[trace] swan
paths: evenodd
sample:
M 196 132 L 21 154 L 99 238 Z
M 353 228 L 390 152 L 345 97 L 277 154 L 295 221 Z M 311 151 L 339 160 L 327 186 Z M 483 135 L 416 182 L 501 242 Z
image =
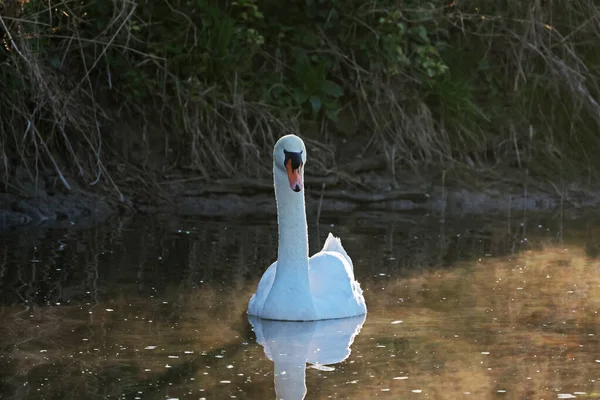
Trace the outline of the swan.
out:
M 274 146 L 273 155 L 273 169 L 275 196 L 277 205 L 279 243 L 277 260 L 264 273 L 255 292 L 249 302 L 247 314 L 265 319 L 295 321 L 311 321 L 352 317 L 365 314 L 367 310 L 361 287 L 354 277 L 352 260 L 343 248 L 340 240 L 329 233 L 322 250 L 309 258 L 308 239 L 303 179 L 307 154 L 304 142 L 296 135 L 290 134 L 280 138 Z

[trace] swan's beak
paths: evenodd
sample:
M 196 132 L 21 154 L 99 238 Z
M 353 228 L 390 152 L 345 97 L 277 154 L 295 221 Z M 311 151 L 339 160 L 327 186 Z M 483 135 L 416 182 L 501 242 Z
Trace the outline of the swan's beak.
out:
M 302 170 L 303 164 L 300 162 L 297 168 L 293 168 L 291 158 L 286 163 L 286 169 L 291 189 L 295 192 L 299 192 L 303 189 L 303 185 Z

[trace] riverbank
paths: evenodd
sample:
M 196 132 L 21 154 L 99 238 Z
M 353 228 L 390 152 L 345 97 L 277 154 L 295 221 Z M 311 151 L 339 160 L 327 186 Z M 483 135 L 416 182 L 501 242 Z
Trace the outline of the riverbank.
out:
M 167 213 L 180 215 L 237 216 L 275 213 L 271 182 L 271 150 L 278 137 L 291 132 L 304 138 L 310 157 L 307 180 L 308 209 L 311 214 L 368 210 L 462 214 L 579 208 L 597 204 L 600 190 L 591 184 L 600 180 L 600 141 L 596 131 L 600 121 L 600 51 L 600 9 L 594 1 L 533 4 L 514 1 L 493 4 L 485 0 L 417 2 L 380 1 L 371 3 L 345 1 L 293 2 L 283 7 L 280 2 L 157 2 L 140 7 L 136 2 L 116 1 L 108 7 L 97 2 L 66 0 L 49 11 L 44 2 L 0 1 L 0 24 L 5 44 L 0 51 L 0 82 L 6 83 L 0 91 L 0 174 L 1 192 L 0 223 L 3 227 L 100 221 L 118 213 Z
M 195 203 L 206 203 L 207 212 L 219 211 L 221 194 L 229 192 L 224 210 L 257 208 L 242 206 L 233 192 L 212 191 L 217 199 L 197 201 L 183 189 L 172 191 L 169 185 L 173 169 L 188 169 L 180 178 L 188 180 L 201 176 L 205 186 L 223 178 L 270 180 L 271 148 L 279 136 L 294 132 L 304 138 L 311 155 L 311 172 L 329 178 L 336 171 L 348 186 L 334 188 L 326 178 L 323 199 L 345 208 L 349 195 L 339 190 L 382 195 L 390 184 L 394 190 L 413 192 L 412 182 L 395 175 L 393 171 L 438 169 L 435 183 L 425 174 L 419 179 L 427 185 L 417 193 L 430 194 L 429 200 L 384 199 L 400 209 L 418 207 L 445 209 L 453 198 L 444 188 L 464 189 L 462 185 L 440 182 L 440 169 L 513 169 L 539 182 L 598 181 L 600 142 L 596 131 L 600 121 L 600 60 L 599 56 L 600 10 L 594 1 L 535 3 L 472 0 L 460 2 L 379 1 L 375 3 L 345 1 L 293 2 L 284 6 L 279 2 L 157 2 L 140 7 L 136 2 L 116 1 L 107 6 L 94 2 L 67 0 L 49 11 L 44 2 L 0 1 L 0 16 L 4 45 L 0 53 L 0 81 L 5 84 L 0 91 L 0 178 L 5 186 L 21 183 L 13 172 L 25 168 L 33 176 L 40 169 L 51 168 L 53 179 L 71 193 L 69 174 L 78 178 L 86 191 L 104 184 L 108 194 L 121 190 L 126 198 L 144 197 L 126 193 L 133 184 L 152 200 L 141 199 L 140 208 L 204 209 Z M 524 179 L 516 178 L 517 185 L 489 190 L 489 184 L 464 186 L 469 194 L 457 194 L 456 201 L 473 209 L 499 201 L 502 209 L 521 195 L 523 202 L 531 202 L 533 185 L 525 189 Z M 382 186 L 371 187 L 344 164 L 364 168 L 363 160 L 384 166 L 392 175 Z M 321 183 L 310 194 L 320 200 Z M 503 171 L 487 179 L 504 181 Z M 556 190 L 551 186 L 545 190 L 554 198 Z M 38 211 L 23 213 L 35 220 Z M 565 190 L 559 188 L 558 198 L 565 198 Z
M 145 185 L 145 189 L 129 182 L 119 184 L 119 196 L 105 187 L 82 188 L 75 186 L 71 192 L 57 192 L 35 189 L 35 185 L 21 185 L 20 193 L 0 193 L 0 230 L 32 226 L 58 227 L 65 226 L 88 226 L 101 223 L 112 216 L 138 213 L 143 214 L 163 214 L 181 217 L 199 217 L 237 218 L 255 216 L 275 217 L 276 207 L 271 180 L 240 180 L 226 179 L 207 182 L 199 178 L 183 174 Z M 331 177 L 306 177 L 307 212 L 311 219 L 330 213 L 374 212 L 395 215 L 406 213 L 431 213 L 444 216 L 506 215 L 527 212 L 545 212 L 561 209 L 581 213 L 600 204 L 600 190 L 585 189 L 572 183 L 567 187 L 559 188 L 553 184 L 528 184 L 500 182 L 490 183 L 483 179 L 467 181 L 450 180 L 446 181 L 430 176 L 388 176 L 383 172 L 376 174 L 371 172 L 356 175 L 356 183 L 351 183 Z
M 81 190 L 77 190 L 70 194 L 44 195 L 25 197 L 0 192 L 0 231 L 13 228 L 33 226 L 57 227 L 66 226 L 76 226 L 80 227 L 91 226 L 103 222 L 120 211 L 115 201 L 95 193 Z

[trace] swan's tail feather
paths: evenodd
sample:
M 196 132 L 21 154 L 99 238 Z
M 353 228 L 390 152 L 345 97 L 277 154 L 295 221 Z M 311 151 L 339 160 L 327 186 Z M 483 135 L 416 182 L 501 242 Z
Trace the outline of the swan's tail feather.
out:
M 352 266 L 352 261 L 348 255 L 343 247 L 339 238 L 333 236 L 330 232 L 324 244 L 322 251 L 331 251 L 340 253 Z

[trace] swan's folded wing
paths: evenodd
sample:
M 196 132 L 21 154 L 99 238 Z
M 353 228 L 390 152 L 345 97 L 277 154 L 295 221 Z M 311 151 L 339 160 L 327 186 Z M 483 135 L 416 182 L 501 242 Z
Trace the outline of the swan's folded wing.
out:
M 324 244 L 322 251 L 331 251 L 340 253 L 349 263 L 352 267 L 353 264 L 351 259 L 348 255 L 343 247 L 339 238 L 333 236 L 330 232 Z
M 366 309 L 360 285 L 354 278 L 352 264 L 338 251 L 328 251 L 320 252 L 312 256 L 309 261 L 310 288 L 315 307 L 321 319 L 344 318 L 364 314 Z
M 249 302 L 248 309 L 248 313 L 251 315 L 260 316 L 262 312 L 263 307 L 267 297 L 270 291 L 276 274 L 277 262 L 274 262 L 264 273 L 260 280 L 256 291 L 251 298 Z

